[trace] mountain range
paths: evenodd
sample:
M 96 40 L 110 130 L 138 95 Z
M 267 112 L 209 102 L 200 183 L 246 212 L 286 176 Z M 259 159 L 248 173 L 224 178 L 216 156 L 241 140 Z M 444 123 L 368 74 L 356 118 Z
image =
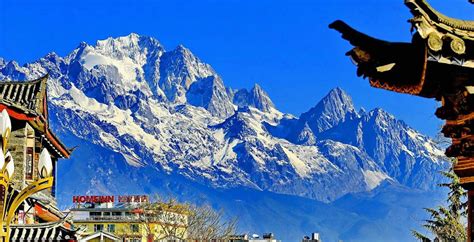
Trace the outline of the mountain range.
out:
M 141 193 L 170 195 L 197 203 L 206 203 L 226 211 L 228 216 L 240 215 L 239 229 L 243 232 L 274 232 L 286 241 L 297 241 L 306 233 L 321 232 L 324 241 L 342 239 L 346 241 L 411 241 L 410 228 L 419 228 L 423 214 L 422 207 L 442 203 L 442 193 L 437 186 L 443 179 L 437 172 L 447 169 L 450 164 L 444 153 L 431 138 L 420 133 L 380 108 L 368 111 L 356 109 L 348 93 L 340 88 L 334 88 L 313 107 L 298 116 L 279 111 L 263 88 L 256 84 L 250 89 L 234 89 L 226 86 L 217 72 L 182 45 L 170 51 L 166 50 L 158 40 L 133 33 L 127 36 L 102 40 L 93 45 L 82 43 L 68 55 L 62 57 L 51 53 L 33 62 L 22 65 L 0 58 L 0 80 L 30 80 L 49 74 L 48 92 L 51 127 L 68 146 L 78 146 L 69 160 L 61 160 L 58 164 L 58 202 L 64 207 L 71 205 L 71 196 L 79 194 L 132 194 Z

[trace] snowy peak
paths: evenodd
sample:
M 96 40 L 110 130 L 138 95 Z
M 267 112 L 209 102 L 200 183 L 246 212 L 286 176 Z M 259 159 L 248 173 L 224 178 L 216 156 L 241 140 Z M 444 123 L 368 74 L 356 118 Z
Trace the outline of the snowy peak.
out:
M 376 108 L 367 113 L 367 117 L 373 118 L 377 123 L 392 121 L 396 120 L 396 118 L 391 114 L 380 108 Z
M 116 60 L 130 61 L 138 65 L 144 65 L 147 60 L 147 57 L 157 52 L 161 53 L 165 50 L 158 40 L 151 37 L 144 36 L 140 36 L 137 34 L 133 33 L 128 35 L 115 38 L 110 37 L 106 39 L 97 41 L 94 45 L 90 45 L 82 41 L 79 46 L 69 54 L 67 58 L 66 57 L 67 62 L 78 61 L 85 63 L 89 66 L 88 70 L 95 64 L 101 64 L 96 62 L 105 57 Z M 88 54 L 92 55 L 96 58 L 91 58 L 92 63 L 86 63 Z M 98 58 L 100 59 L 95 62 L 93 60 Z
M 324 97 L 322 99 L 316 106 L 322 109 L 327 112 L 338 113 L 343 113 L 354 112 L 354 105 L 351 97 L 342 89 L 338 87 L 333 89 Z
M 40 59 L 40 60 L 44 60 L 56 63 L 58 63 L 64 60 L 54 52 L 50 52 L 52 53 L 48 53 L 47 55 Z
M 210 76 L 204 79 L 200 79 L 192 83 L 187 92 L 186 95 L 187 102 L 192 105 L 200 107 L 203 107 L 216 117 L 226 118 L 234 113 L 234 107 L 231 101 L 227 95 L 226 89 L 222 81 L 219 77 L 214 76 Z
M 260 110 L 264 112 L 269 112 L 273 109 L 275 109 L 275 106 L 271 100 L 266 92 L 256 83 L 250 91 L 246 89 L 241 89 L 236 92 L 233 97 L 233 102 L 239 107 L 244 107 L 248 106 L 253 107 Z
M 218 76 L 209 64 L 204 63 L 196 57 L 193 54 L 190 50 L 181 45 L 174 50 L 164 53 L 160 60 L 160 68 L 159 70 L 160 76 L 158 84 L 161 89 L 164 93 L 169 101 L 179 103 L 186 103 L 186 94 L 192 83 L 199 79 L 203 79 L 210 76 Z
M 157 51 L 162 52 L 163 48 L 159 41 L 153 38 L 144 36 L 140 36 L 135 33 L 128 34 L 130 35 L 114 38 L 108 38 L 104 40 L 99 40 L 94 47 L 95 50 L 107 56 L 119 59 L 129 58 L 138 64 L 144 64 L 145 59 L 143 59 L 143 55 L 148 53 Z
M 251 90 L 251 99 L 253 103 L 254 107 L 262 111 L 269 111 L 273 108 L 275 108 L 274 104 L 273 103 L 266 92 L 257 84 L 255 84 L 253 88 Z
M 64 59 L 67 66 L 67 75 L 71 83 L 84 92 L 88 96 L 94 98 L 103 103 L 107 104 L 116 103 L 122 108 L 128 108 L 136 103 L 137 95 L 149 98 L 154 95 L 158 99 L 160 91 L 153 92 L 148 82 L 147 78 L 153 76 L 151 73 L 155 73 L 154 69 L 147 66 L 148 63 L 155 62 L 162 54 L 164 50 L 160 43 L 155 39 L 134 34 L 122 37 L 100 40 L 94 45 L 89 45 L 83 42 Z
M 311 145 L 315 145 L 316 143 L 316 138 L 314 134 L 311 129 L 307 123 L 304 123 L 304 125 L 300 132 L 297 133 L 297 136 L 295 140 L 298 144 Z
M 115 103 L 118 107 L 126 109 L 130 108 L 137 104 L 139 97 L 151 98 L 160 101 L 169 101 L 174 104 L 182 104 L 186 103 L 205 108 L 215 116 L 224 118 L 232 115 L 234 109 L 223 82 L 210 65 L 204 63 L 200 60 L 188 49 L 181 45 L 171 51 L 165 51 L 159 41 L 153 38 L 132 33 L 126 36 L 99 40 L 94 46 L 83 43 L 65 59 L 69 64 L 69 77 L 74 85 L 83 91 L 87 96 L 95 98 L 100 102 L 108 104 Z M 191 85 L 198 82 L 194 87 L 190 92 Z M 187 96 L 193 98 L 188 103 Z
M 251 90 L 251 100 L 254 107 L 262 111 L 269 111 L 274 108 L 275 108 L 275 106 L 271 100 L 266 92 L 257 84 L 255 84 L 253 88 Z
M 222 129 L 228 138 L 233 138 L 244 139 L 250 136 L 256 136 L 257 132 L 255 128 L 251 123 L 249 118 L 250 116 L 246 111 L 246 109 L 239 109 L 230 117 L 220 124 L 213 126 L 213 128 L 218 129 Z
M 127 47 L 134 46 L 138 46 L 139 39 L 141 38 L 138 34 L 134 33 L 130 33 L 130 34 L 126 36 L 122 36 L 115 38 L 110 37 L 104 40 L 98 40 L 96 43 L 96 47 L 99 48 L 106 46 L 118 46 L 116 47 L 125 46 L 129 46 Z
M 8 61 L 7 63 L 6 61 L 2 67 L 0 67 L 0 74 L 7 78 L 11 80 L 20 80 L 24 79 L 26 75 L 24 73 L 22 69 L 18 64 L 17 62 L 13 61 Z
M 357 115 L 351 97 L 344 91 L 340 88 L 335 88 L 328 93 L 318 104 L 307 112 L 302 114 L 300 117 L 300 119 L 308 123 L 312 130 L 316 133 L 320 133 L 333 127 L 349 118 L 349 119 Z

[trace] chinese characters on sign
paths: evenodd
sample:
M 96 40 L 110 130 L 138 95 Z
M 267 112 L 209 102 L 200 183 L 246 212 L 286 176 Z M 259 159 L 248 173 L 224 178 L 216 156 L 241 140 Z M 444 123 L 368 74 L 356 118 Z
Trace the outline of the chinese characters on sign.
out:
M 84 196 L 73 196 L 73 203 L 113 203 L 117 201 L 119 203 L 144 203 L 149 201 L 149 199 L 147 195 L 119 195 L 113 196 L 107 195 L 103 196 L 94 196 L 86 195 Z

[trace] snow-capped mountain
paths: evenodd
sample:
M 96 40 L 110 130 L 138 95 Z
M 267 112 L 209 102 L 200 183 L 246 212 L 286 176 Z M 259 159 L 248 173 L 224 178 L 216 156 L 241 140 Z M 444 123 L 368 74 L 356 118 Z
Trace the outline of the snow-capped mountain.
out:
M 169 52 L 154 38 L 131 34 L 127 36 L 98 41 L 95 45 L 82 43 L 67 56 L 61 57 L 54 53 L 49 54 L 37 61 L 20 66 L 16 62 L 0 59 L 0 80 L 30 80 L 49 73 L 50 77 L 48 89 L 51 126 L 69 146 L 79 145 L 70 161 L 62 161 L 61 183 L 71 185 L 65 195 L 84 192 L 95 193 L 141 192 L 154 193 L 166 188 L 158 185 L 163 177 L 175 177 L 208 189 L 222 190 L 240 188 L 298 196 L 328 203 L 348 194 L 371 191 L 384 182 L 416 189 L 429 190 L 436 187 L 441 178 L 435 174 L 449 165 L 446 158 L 434 142 L 383 110 L 357 111 L 349 95 L 339 87 L 333 90 L 311 109 L 298 117 L 278 111 L 266 92 L 257 83 L 253 88 L 236 90 L 225 86 L 223 80 L 211 67 L 192 54 L 190 50 L 181 45 Z M 61 201 L 70 201 L 65 197 Z M 120 188 L 117 181 L 122 181 Z M 71 186 L 78 183 L 82 186 Z
M 239 107 L 253 107 L 261 111 L 266 112 L 270 112 L 276 107 L 273 103 L 266 92 L 256 83 L 251 90 L 243 89 L 238 90 L 230 94 L 232 98 L 234 103 Z
M 0 80 L 30 80 L 48 74 L 49 116 L 52 128 L 69 147 L 77 146 L 70 160 L 59 161 L 58 170 L 59 204 L 69 205 L 71 195 L 84 194 L 160 193 L 199 203 L 205 202 L 225 209 L 229 214 L 240 217 L 242 231 L 276 232 L 281 239 L 293 240 L 305 232 L 322 231 L 325 239 L 339 240 L 362 239 L 366 241 L 406 241 L 410 239 L 409 227 L 421 224 L 412 218 L 423 212 L 422 207 L 432 206 L 440 197 L 440 193 L 431 191 L 442 178 L 436 173 L 449 167 L 447 159 L 433 141 L 381 109 L 368 111 L 356 109 L 349 95 L 340 88 L 333 89 L 320 102 L 298 117 L 280 112 L 265 91 L 257 84 L 250 89 L 235 89 L 225 86 L 223 80 L 210 65 L 203 62 L 182 45 L 173 50 L 167 50 L 154 38 L 131 34 L 126 36 L 98 41 L 93 46 L 83 42 L 69 54 L 63 57 L 51 53 L 34 62 L 23 65 L 0 58 Z M 398 226 L 380 227 L 380 224 L 398 224 L 402 220 L 407 222 Z

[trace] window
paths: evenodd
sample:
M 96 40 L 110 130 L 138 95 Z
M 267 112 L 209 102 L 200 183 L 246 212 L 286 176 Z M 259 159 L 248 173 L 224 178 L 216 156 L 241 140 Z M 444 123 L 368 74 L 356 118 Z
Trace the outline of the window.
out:
M 102 224 L 94 224 L 94 232 L 103 231 L 104 227 L 104 225 Z
M 30 180 L 33 179 L 33 147 L 27 147 L 26 150 L 26 168 L 25 166 L 26 174 L 26 179 Z M 33 139 L 33 143 L 34 145 L 34 141 Z
M 108 224 L 108 226 L 107 231 L 113 233 L 115 233 L 115 224 Z
M 30 125 L 26 124 L 26 141 L 25 172 L 25 177 L 27 180 L 31 180 L 35 179 L 34 174 L 34 159 L 35 137 L 35 133 L 33 129 Z
M 112 216 L 121 216 L 122 215 L 121 212 L 112 212 Z
M 125 241 L 128 242 L 141 242 L 141 238 L 126 238 Z
M 101 216 L 101 212 L 90 212 L 90 216 Z
M 103 212 L 103 216 L 110 216 L 111 213 L 109 212 Z
M 130 226 L 130 230 L 135 233 L 135 232 L 139 232 L 139 228 L 138 224 L 131 224 Z

